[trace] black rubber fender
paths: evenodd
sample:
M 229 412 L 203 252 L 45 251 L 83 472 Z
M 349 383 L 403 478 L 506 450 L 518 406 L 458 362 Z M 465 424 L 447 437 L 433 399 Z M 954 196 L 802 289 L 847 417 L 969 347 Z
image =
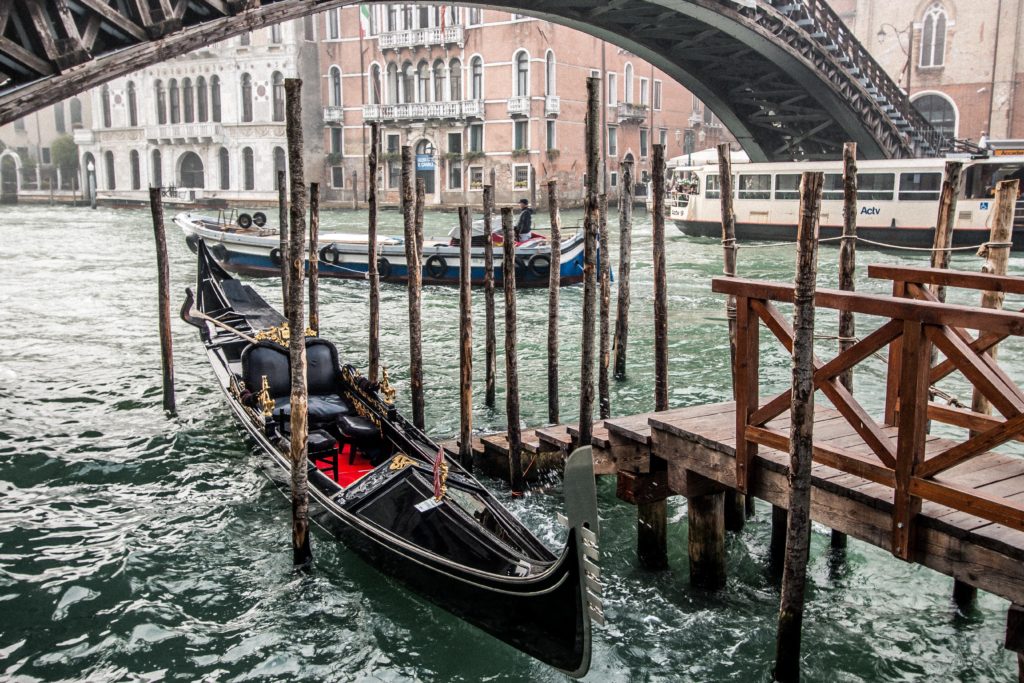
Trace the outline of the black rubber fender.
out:
M 550 256 L 546 254 L 535 254 L 529 258 L 528 265 L 529 272 L 539 278 L 547 276 L 550 272 L 551 262 Z
M 391 263 L 385 257 L 380 257 L 377 261 L 377 266 L 378 278 L 382 280 L 386 279 L 391 275 L 392 269 Z
M 448 265 L 446 259 L 441 254 L 434 254 L 426 261 L 425 266 L 428 275 L 433 278 L 438 279 L 444 276 L 448 269 Z
M 271 251 L 269 256 L 271 261 L 273 265 L 278 267 L 282 265 L 282 254 L 280 248 L 275 247 Z
M 236 222 L 238 226 L 244 229 L 251 227 L 253 221 L 251 216 L 247 213 L 241 213 L 237 218 Z
M 214 257 L 220 261 L 227 261 L 229 257 L 228 249 L 222 244 L 217 243 L 210 248 L 210 252 Z
M 252 215 L 252 222 L 258 227 L 263 227 L 267 222 L 267 217 L 265 213 L 258 211 Z
M 340 262 L 340 252 L 335 243 L 331 243 L 321 248 L 319 252 L 319 257 L 321 261 L 331 264 L 336 265 Z

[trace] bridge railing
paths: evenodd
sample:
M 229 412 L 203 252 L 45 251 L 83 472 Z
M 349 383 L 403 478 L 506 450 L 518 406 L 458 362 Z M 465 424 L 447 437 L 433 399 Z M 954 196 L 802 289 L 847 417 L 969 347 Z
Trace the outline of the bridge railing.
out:
M 1006 337 L 1024 335 L 1024 313 L 989 310 L 922 300 L 819 289 L 815 297 L 815 307 L 886 318 L 881 327 L 827 361 L 814 358 L 814 386 L 830 401 L 863 444 L 838 446 L 816 438 L 813 461 L 894 489 L 892 553 L 909 560 L 913 554 L 914 522 L 924 499 L 1018 530 L 1024 530 L 1024 503 L 975 489 L 964 476 L 970 461 L 1024 435 L 1024 392 L 984 350 Z M 794 285 L 730 278 L 714 278 L 712 291 L 736 296 L 736 347 L 734 373 L 736 403 L 736 478 L 738 490 L 747 492 L 750 462 L 759 445 L 787 452 L 790 446 L 789 431 L 768 425 L 791 407 L 790 389 L 762 401 L 759 389 L 759 333 L 762 322 L 788 351 L 793 351 L 794 329 L 773 302 L 793 302 Z M 873 417 L 839 381 L 839 376 L 885 348 L 889 347 L 886 407 L 882 421 Z M 992 403 L 1002 416 L 958 411 L 932 404 L 928 393 L 932 382 L 957 370 Z M 927 423 L 931 419 L 974 430 L 965 440 L 928 441 Z M 1024 293 L 1024 280 L 955 273 L 948 282 L 993 288 L 1014 279 L 1013 290 Z M 931 368 L 930 355 L 933 345 L 945 355 L 945 360 Z M 924 286 L 914 281 L 899 291 L 914 295 Z M 875 269 L 871 271 L 909 279 L 909 274 Z M 965 329 L 979 330 L 978 338 L 970 337 Z M 1024 460 L 1018 472 L 1024 474 Z

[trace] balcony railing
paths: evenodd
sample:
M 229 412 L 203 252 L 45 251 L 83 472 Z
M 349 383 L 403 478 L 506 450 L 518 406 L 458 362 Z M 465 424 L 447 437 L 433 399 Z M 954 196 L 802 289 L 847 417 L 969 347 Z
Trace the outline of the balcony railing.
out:
M 464 43 L 465 31 L 463 25 L 452 25 L 441 29 L 441 27 L 413 29 L 388 32 L 378 34 L 378 42 L 380 50 L 421 47 L 440 46 L 454 43 L 462 47 Z
M 617 110 L 617 117 L 620 122 L 629 121 L 642 121 L 646 119 L 648 115 L 648 106 L 633 103 L 619 102 Z
M 545 116 L 558 116 L 560 113 L 560 100 L 559 96 L 553 95 L 549 95 L 545 97 Z
M 342 106 L 327 106 L 323 108 L 323 118 L 325 123 L 344 123 L 344 111 Z
M 383 105 L 371 104 L 363 106 L 363 115 L 365 121 L 395 121 L 416 120 L 482 118 L 484 109 L 484 102 L 477 100 L 425 103 L 387 104 Z
M 150 126 L 145 129 L 146 139 L 153 143 L 189 143 L 215 143 L 222 142 L 224 137 L 222 125 L 218 123 L 200 123 L 196 124 L 177 124 Z
M 507 108 L 508 114 L 511 116 L 529 116 L 530 110 L 530 98 L 527 96 L 516 96 L 508 99 Z

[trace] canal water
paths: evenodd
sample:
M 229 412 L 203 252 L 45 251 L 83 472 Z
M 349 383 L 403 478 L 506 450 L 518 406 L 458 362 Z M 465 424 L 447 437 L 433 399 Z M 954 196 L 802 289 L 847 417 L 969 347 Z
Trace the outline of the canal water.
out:
M 314 533 L 315 569 L 309 576 L 293 575 L 289 545 L 289 506 L 261 471 L 262 458 L 234 424 L 191 327 L 173 319 L 179 415 L 168 418 L 161 409 L 154 247 L 148 211 L 37 207 L 0 207 L 0 318 L 4 326 L 0 373 L 0 678 L 11 680 L 219 680 L 559 681 L 563 676 L 447 615 L 380 574 L 322 533 Z M 669 572 L 649 573 L 635 566 L 635 508 L 617 502 L 612 479 L 598 484 L 608 627 L 596 630 L 591 681 L 765 681 L 771 669 L 778 593 L 766 570 L 770 509 L 762 504 L 745 532 L 727 538 L 729 579 L 726 589 L 708 594 L 687 587 L 685 500 L 669 501 Z M 814 528 L 804 645 L 804 670 L 808 681 L 1007 681 L 1015 678 L 1015 659 L 1002 648 L 1006 602 L 982 593 L 976 610 L 960 615 L 950 603 L 951 580 L 854 541 L 843 559 L 829 554 L 827 529 Z M 721 246 L 714 241 L 686 238 L 668 225 L 671 405 L 681 406 L 729 399 L 728 345 L 723 300 L 710 292 L 709 279 L 721 272 Z M 448 438 L 458 430 L 457 291 L 431 286 L 423 292 L 427 431 Z M 628 380 L 612 382 L 612 407 L 617 416 L 653 408 L 651 225 L 641 214 L 635 226 Z M 540 425 L 546 418 L 545 373 L 546 290 L 520 292 L 519 351 L 524 424 Z M 365 366 L 367 284 L 354 281 L 321 281 L 323 334 L 337 342 L 345 360 Z M 399 388 L 399 405 L 408 405 L 406 301 L 402 286 L 382 287 L 382 358 Z M 578 398 L 581 287 L 562 291 L 562 420 L 575 420 Z M 564 537 L 554 520 L 562 502 L 558 484 L 515 500 L 500 481 L 487 483 L 553 549 Z M 792 281 L 794 248 L 747 245 L 738 253 L 741 276 Z M 504 428 L 502 392 L 495 412 L 482 406 L 483 327 L 475 328 L 475 426 L 484 432 Z M 194 277 L 195 262 L 176 228 L 168 227 L 174 307 Z M 763 391 L 786 386 L 789 359 L 765 336 Z M 881 361 L 872 361 L 857 375 L 857 397 L 877 411 L 884 381 Z M 323 215 L 322 229 L 362 230 L 361 214 L 333 210 Z M 819 283 L 835 287 L 837 248 L 822 246 Z M 861 252 L 859 262 L 925 262 L 923 255 Z M 455 222 L 452 214 L 429 214 L 427 236 L 442 236 Z M 1020 344 L 1007 343 L 999 352 L 1009 368 L 1024 369 Z M 280 301 L 278 281 L 253 283 L 273 304 Z M 383 233 L 400 234 L 400 215 L 388 211 L 382 217 Z M 823 337 L 836 334 L 834 313 L 822 312 L 818 328 Z M 980 261 L 971 254 L 957 254 L 952 266 L 976 270 Z M 887 284 L 866 280 L 862 266 L 858 289 L 884 293 Z M 483 320 L 482 292 L 474 291 L 474 320 Z M 834 354 L 834 341 L 822 338 L 818 353 Z M 952 381 L 944 387 L 964 399 L 965 388 Z M 580 213 L 569 212 L 564 223 L 576 226 Z M 1024 262 L 1015 256 L 1010 270 L 1019 272 Z M 864 320 L 861 333 L 878 322 Z

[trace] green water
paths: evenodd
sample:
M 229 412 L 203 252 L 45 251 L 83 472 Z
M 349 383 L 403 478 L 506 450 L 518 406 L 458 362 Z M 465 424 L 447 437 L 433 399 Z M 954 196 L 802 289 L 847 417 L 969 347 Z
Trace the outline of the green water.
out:
M 260 471 L 262 458 L 236 428 L 191 327 L 173 322 L 179 414 L 168 419 L 161 409 L 152 233 L 147 212 L 4 206 L 0 211 L 0 317 L 5 327 L 0 369 L 0 680 L 287 680 L 558 681 L 563 677 L 413 596 L 322 534 L 314 535 L 315 571 L 307 577 L 292 574 L 288 535 L 290 507 Z M 766 570 L 770 510 L 764 505 L 743 533 L 727 539 L 730 578 L 726 590 L 708 594 L 687 587 L 685 502 L 669 501 L 669 572 L 649 573 L 635 566 L 635 509 L 616 501 L 613 480 L 599 483 L 608 627 L 596 630 L 591 681 L 766 681 L 772 662 L 778 594 Z M 803 653 L 806 681 L 1007 681 L 1015 678 L 1015 659 L 1002 648 L 1006 602 L 982 593 L 976 611 L 959 615 L 950 602 L 951 580 L 854 541 L 843 560 L 829 554 L 827 529 L 815 527 Z M 709 279 L 721 271 L 720 244 L 683 237 L 668 225 L 671 403 L 676 407 L 730 398 L 725 302 L 710 292 Z M 424 293 L 427 429 L 439 438 L 458 431 L 457 291 L 429 286 Z M 641 216 L 635 228 L 628 380 L 612 382 L 612 408 L 617 416 L 653 408 L 651 224 Z M 546 419 L 546 290 L 519 293 L 519 355 L 524 423 L 533 427 Z M 336 341 L 346 360 L 365 365 L 367 285 L 361 281 L 322 281 L 322 333 Z M 406 298 L 403 287 L 383 286 L 381 354 L 407 406 Z M 562 420 L 575 420 L 578 398 L 581 287 L 562 292 Z M 557 481 L 544 491 L 513 500 L 501 482 L 491 482 L 504 501 L 553 549 L 563 541 L 553 516 L 560 508 Z M 739 254 L 741 276 L 792 281 L 794 249 L 745 246 Z M 482 406 L 483 330 L 475 328 L 475 426 L 484 432 L 504 428 L 502 392 L 495 412 Z M 175 308 L 194 277 L 194 259 L 173 227 L 168 234 Z M 762 391 L 781 390 L 788 380 L 788 358 L 764 336 Z M 857 397 L 877 411 L 884 382 L 881 362 L 871 361 L 857 375 Z M 359 229 L 362 219 L 351 212 L 326 212 L 322 228 Z M 820 284 L 835 286 L 837 250 L 822 247 Z M 1006 343 L 999 355 L 1011 372 L 1024 368 L 1020 344 Z M 862 252 L 860 262 L 923 262 L 923 257 Z M 427 215 L 427 235 L 442 236 L 453 223 L 453 215 Z M 280 300 L 277 280 L 254 282 L 273 304 Z M 400 233 L 399 214 L 384 213 L 384 232 Z M 834 314 L 821 313 L 819 332 L 835 334 Z M 953 266 L 977 270 L 977 258 L 958 254 Z M 859 290 L 885 292 L 887 285 L 860 278 Z M 474 291 L 474 320 L 483 321 L 482 293 Z M 833 342 L 822 338 L 818 352 L 829 358 Z M 964 398 L 965 387 L 952 381 L 943 386 Z M 1024 260 L 1014 257 L 1010 269 L 1020 273 Z M 864 319 L 860 334 L 879 323 Z

